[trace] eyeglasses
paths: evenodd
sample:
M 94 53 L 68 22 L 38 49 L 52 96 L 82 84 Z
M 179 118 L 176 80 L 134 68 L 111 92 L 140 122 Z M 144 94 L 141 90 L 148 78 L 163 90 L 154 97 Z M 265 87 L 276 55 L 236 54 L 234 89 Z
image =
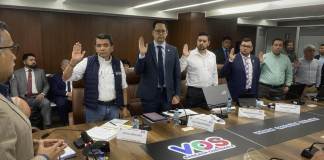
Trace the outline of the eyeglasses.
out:
M 15 54 L 17 54 L 18 53 L 19 45 L 20 44 L 14 43 L 12 46 L 0 47 L 0 49 L 9 49 Z
M 156 33 L 160 34 L 164 34 L 168 31 L 164 30 L 154 30 Z
M 241 47 L 252 48 L 252 46 L 246 45 L 241 45 Z
M 105 48 L 109 47 L 109 44 L 107 43 L 103 43 L 105 44 L 96 44 L 95 47 L 99 48 L 104 47 Z

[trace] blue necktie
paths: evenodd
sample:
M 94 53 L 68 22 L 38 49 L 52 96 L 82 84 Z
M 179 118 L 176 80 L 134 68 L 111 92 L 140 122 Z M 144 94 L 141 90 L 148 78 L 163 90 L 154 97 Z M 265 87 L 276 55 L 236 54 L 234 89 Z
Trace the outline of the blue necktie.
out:
M 228 58 L 229 49 L 225 48 L 225 62 Z
M 164 83 L 164 71 L 163 58 L 162 53 L 163 55 L 162 50 L 162 46 L 157 46 L 158 48 L 158 74 L 159 78 L 158 76 L 159 82 L 159 86 L 162 87 L 163 87 Z

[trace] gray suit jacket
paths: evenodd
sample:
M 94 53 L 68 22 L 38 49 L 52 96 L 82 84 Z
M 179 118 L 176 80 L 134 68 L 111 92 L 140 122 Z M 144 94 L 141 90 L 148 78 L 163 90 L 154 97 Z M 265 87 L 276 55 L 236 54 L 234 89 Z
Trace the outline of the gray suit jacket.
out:
M 22 113 L 20 109 L 2 95 L 0 93 L 0 151 L 1 159 L 10 160 L 30 160 L 28 159 L 39 160 L 43 158 L 39 156 L 34 157 L 34 153 L 32 135 L 32 130 L 30 122 L 26 116 Z
M 14 77 L 11 81 L 10 84 L 11 94 L 14 98 L 14 96 L 18 96 L 24 98 L 27 93 L 27 80 L 25 70 L 26 69 L 22 68 L 17 70 L 14 72 Z M 43 69 L 39 69 L 38 68 L 34 69 L 36 87 L 39 93 L 44 93 L 45 95 L 48 93 L 49 89 L 49 85 Z

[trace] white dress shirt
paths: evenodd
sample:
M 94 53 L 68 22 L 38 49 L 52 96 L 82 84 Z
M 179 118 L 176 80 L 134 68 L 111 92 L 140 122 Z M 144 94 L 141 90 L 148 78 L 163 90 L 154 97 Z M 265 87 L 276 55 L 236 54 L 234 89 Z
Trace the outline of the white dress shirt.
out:
M 248 56 L 244 56 L 244 55 L 240 53 L 242 57 L 242 62 L 243 60 L 244 68 L 247 64 L 248 66 L 249 71 L 248 69 L 248 74 L 249 80 L 248 78 L 246 82 L 250 82 L 248 83 L 246 83 L 246 89 L 250 89 L 252 85 L 253 75 L 253 67 L 251 59 L 251 55 L 249 54 Z M 248 60 L 245 60 L 246 59 Z
M 103 101 L 110 101 L 115 99 L 116 98 L 115 85 L 115 81 L 111 62 L 111 58 L 107 61 L 103 58 L 99 56 L 98 55 L 99 65 L 100 65 L 98 73 L 98 80 L 99 80 L 98 84 L 98 88 L 99 94 L 98 100 Z M 88 60 L 88 58 L 85 58 L 74 67 L 72 75 L 68 80 L 69 81 L 77 81 L 83 78 L 86 68 Z M 123 89 L 127 88 L 126 77 L 125 71 L 122 63 L 120 61 L 122 76 L 122 87 Z
M 215 54 L 210 51 L 207 50 L 205 54 L 201 54 L 199 53 L 197 48 L 191 51 L 190 50 L 190 55 L 188 57 L 182 56 L 180 59 L 181 72 L 187 69 L 187 76 L 186 78 L 187 82 L 187 86 L 190 86 L 200 88 L 206 87 L 214 85 L 218 85 L 218 76 L 216 62 L 216 58 Z
M 32 72 L 32 94 L 38 94 L 38 91 L 36 85 L 35 74 L 33 69 L 30 70 L 32 70 L 31 74 Z M 25 67 L 24 69 L 25 69 L 27 84 L 28 82 L 28 76 L 29 72 L 28 71 L 29 69 Z

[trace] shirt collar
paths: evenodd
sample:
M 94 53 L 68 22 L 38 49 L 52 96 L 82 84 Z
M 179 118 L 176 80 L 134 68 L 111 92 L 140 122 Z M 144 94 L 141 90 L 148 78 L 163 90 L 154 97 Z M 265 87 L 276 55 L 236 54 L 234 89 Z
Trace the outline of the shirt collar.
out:
M 9 92 L 9 85 L 7 84 L 0 83 L 0 94 L 1 94 L 5 97 L 9 97 L 10 93 Z
M 163 44 L 158 44 L 155 40 L 154 43 L 154 45 L 155 47 L 160 46 L 162 46 L 162 49 L 165 49 L 166 43 L 166 42 L 161 43 Z
M 29 68 L 25 67 L 24 67 L 26 73 L 27 72 L 31 69 Z M 33 72 L 33 69 L 30 70 L 32 70 Z
M 107 62 L 103 57 L 102 57 L 98 55 L 98 61 L 101 62 L 105 63 L 106 62 L 111 63 L 112 57 L 111 55 L 110 58 Z
M 247 56 L 243 55 L 240 51 L 241 56 L 244 58 L 251 58 L 251 54 L 250 54 Z

